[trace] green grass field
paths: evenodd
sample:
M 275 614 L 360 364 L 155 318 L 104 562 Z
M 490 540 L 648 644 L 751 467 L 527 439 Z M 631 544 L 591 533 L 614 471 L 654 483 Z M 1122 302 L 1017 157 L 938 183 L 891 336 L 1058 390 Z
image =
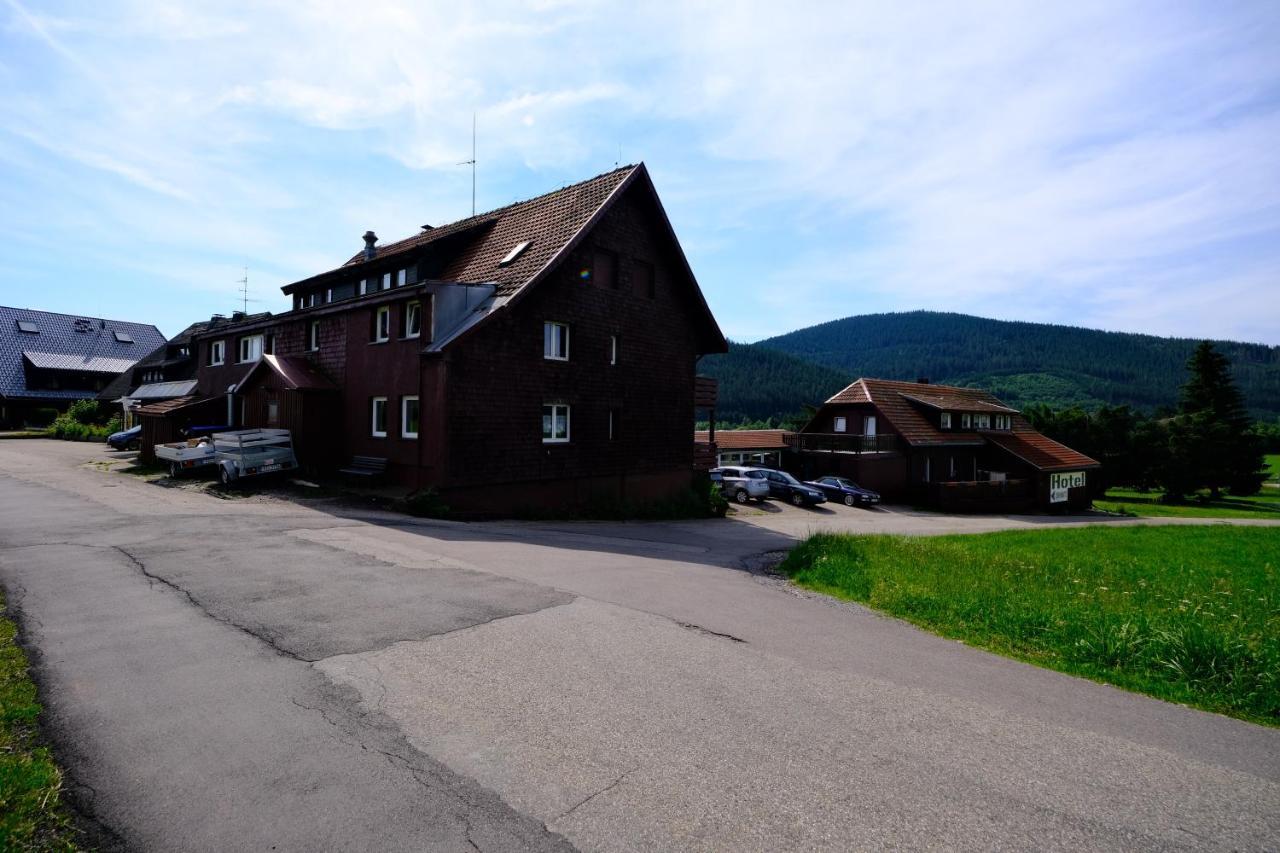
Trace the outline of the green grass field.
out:
M 929 537 L 815 535 L 791 552 L 780 569 L 802 587 L 861 602 L 940 634 L 1011 657 L 1191 706 L 1280 727 L 1280 528 L 1135 526 L 1120 528 L 1088 528 Z
M 1106 511 L 1153 517 L 1245 518 L 1280 520 L 1280 490 L 1265 486 L 1257 496 L 1238 497 L 1225 494 L 1217 500 L 1209 499 L 1207 494 L 1192 498 L 1181 504 L 1166 504 L 1160 502 L 1161 492 L 1142 492 L 1130 489 L 1112 488 L 1107 491 L 1106 497 L 1094 501 L 1095 508 Z
M 78 849 L 72 840 L 75 834 L 68 814 L 60 799 L 62 777 L 47 748 L 39 744 L 37 721 L 40 710 L 34 685 L 30 679 L 25 655 L 15 642 L 15 625 L 0 615 L 0 850 L 49 851 L 68 851 Z M 5 605 L 0 594 L 0 612 Z
M 1270 473 L 1269 482 L 1280 482 L 1280 454 L 1269 454 L 1265 457 L 1268 470 Z

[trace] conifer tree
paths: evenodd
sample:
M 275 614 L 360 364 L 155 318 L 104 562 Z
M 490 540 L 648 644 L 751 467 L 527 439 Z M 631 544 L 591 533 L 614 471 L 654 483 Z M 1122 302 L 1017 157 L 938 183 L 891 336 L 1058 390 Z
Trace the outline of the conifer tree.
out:
M 1195 350 L 1187 365 L 1191 375 L 1182 388 L 1180 414 L 1170 426 L 1171 464 L 1166 476 L 1166 490 L 1179 496 L 1200 488 L 1209 488 L 1215 497 L 1223 487 L 1238 495 L 1256 494 L 1265 478 L 1264 455 L 1242 396 L 1234 383 L 1228 359 L 1216 350 L 1211 342 L 1203 341 Z

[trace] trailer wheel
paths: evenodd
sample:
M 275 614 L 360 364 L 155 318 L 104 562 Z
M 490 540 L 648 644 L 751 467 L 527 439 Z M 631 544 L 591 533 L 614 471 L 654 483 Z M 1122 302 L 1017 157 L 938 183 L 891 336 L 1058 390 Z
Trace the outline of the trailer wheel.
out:
M 230 487 L 234 484 L 235 479 L 231 472 L 229 466 L 219 466 L 219 482 L 225 487 Z
M 169 462 L 169 475 L 171 479 L 178 479 L 181 473 L 182 469 L 179 463 L 175 462 Z

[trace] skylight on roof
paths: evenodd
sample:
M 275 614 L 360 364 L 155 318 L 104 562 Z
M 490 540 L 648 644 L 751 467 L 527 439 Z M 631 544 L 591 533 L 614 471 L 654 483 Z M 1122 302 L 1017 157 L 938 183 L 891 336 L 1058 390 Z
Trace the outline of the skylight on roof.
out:
M 499 263 L 500 267 L 508 266 L 520 257 L 525 250 L 530 246 L 532 241 L 525 241 L 516 245 Z
M 23 320 L 16 320 L 17 327 L 20 332 L 36 334 L 39 334 L 39 329 L 35 323 L 31 321 Z
M 133 343 L 134 339 L 126 332 L 119 330 L 115 330 L 114 333 L 115 338 L 118 342 L 127 343 Z

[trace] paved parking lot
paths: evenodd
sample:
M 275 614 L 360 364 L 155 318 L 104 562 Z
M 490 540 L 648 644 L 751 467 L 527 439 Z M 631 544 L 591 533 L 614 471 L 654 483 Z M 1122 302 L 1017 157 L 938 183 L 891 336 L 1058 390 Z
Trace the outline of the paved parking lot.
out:
M 53 735 L 77 801 L 133 849 L 688 849 L 747 850 L 936 847 L 963 849 L 1271 849 L 1280 833 L 1280 733 L 1000 659 L 848 605 L 801 593 L 749 570 L 754 555 L 784 548 L 812 528 L 922 533 L 1075 523 L 1041 517 L 957 519 L 912 512 L 781 508 L 719 521 L 654 524 L 463 524 L 422 521 L 320 501 L 304 504 L 255 497 L 227 500 L 107 471 L 111 455 L 92 445 L 6 440 L 0 445 L 0 574 L 34 650 Z

